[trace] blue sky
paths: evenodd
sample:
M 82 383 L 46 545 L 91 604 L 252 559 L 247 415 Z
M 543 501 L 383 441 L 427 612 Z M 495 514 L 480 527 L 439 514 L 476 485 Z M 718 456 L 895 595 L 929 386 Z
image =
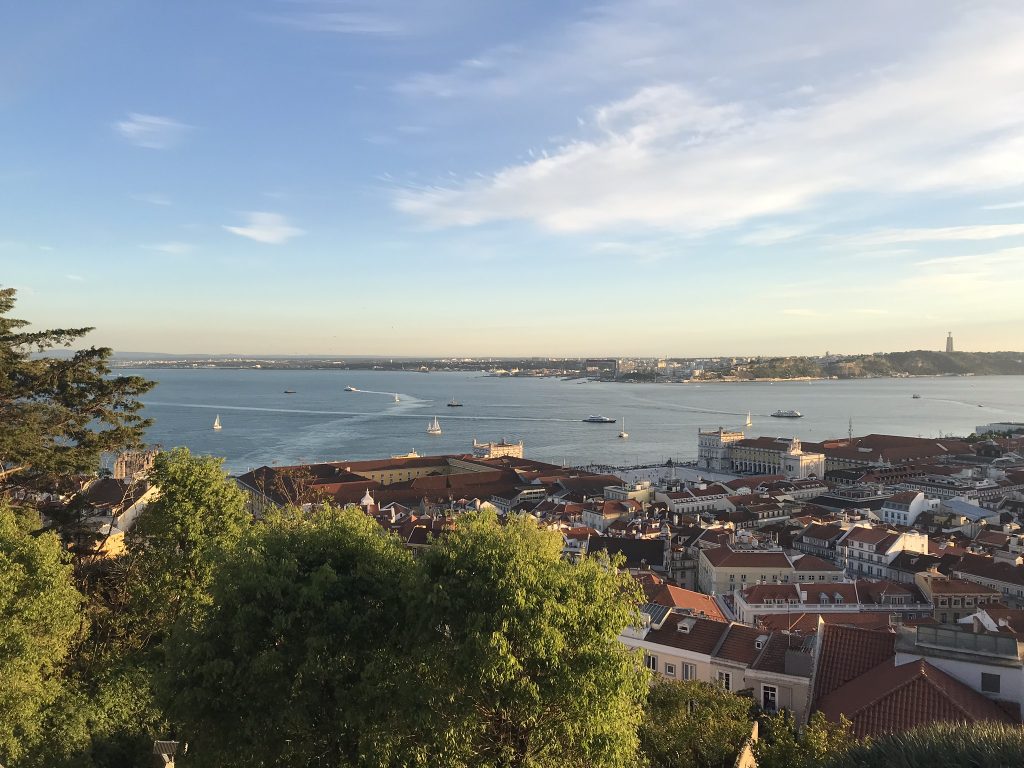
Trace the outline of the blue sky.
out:
M 0 10 L 0 283 L 19 288 L 18 314 L 42 325 L 96 325 L 89 341 L 131 351 L 429 355 L 625 355 L 786 354 L 940 348 L 950 328 L 962 350 L 1024 349 L 1024 6 L 1019 2 L 718 2 L 498 3 L 467 0 L 304 0 L 57 3 L 39 0 Z

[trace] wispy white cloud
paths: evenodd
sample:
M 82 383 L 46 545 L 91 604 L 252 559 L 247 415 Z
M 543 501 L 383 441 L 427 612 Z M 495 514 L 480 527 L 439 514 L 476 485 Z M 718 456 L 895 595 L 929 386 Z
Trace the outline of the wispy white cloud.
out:
M 1024 200 L 1018 201 L 983 206 L 983 210 L 1000 210 L 1024 208 Z
M 85 281 L 85 277 L 77 274 L 65 274 L 65 278 L 71 281 L 77 282 L 81 282 Z
M 742 245 L 769 246 L 791 241 L 805 236 L 813 228 L 805 226 L 768 226 L 755 229 L 750 232 L 739 237 L 736 241 Z
M 143 193 L 139 194 L 133 194 L 129 197 L 135 201 L 147 203 L 152 205 L 165 207 L 173 204 L 171 200 L 166 196 L 158 193 Z
M 138 146 L 153 149 L 167 149 L 178 143 L 191 126 L 168 117 L 134 112 L 129 114 L 127 118 L 114 124 L 115 131 L 123 138 Z
M 1024 224 L 995 224 L 993 225 L 974 225 L 934 228 L 921 228 L 890 230 L 871 232 L 844 240 L 842 244 L 863 246 L 886 245 L 904 243 L 927 242 L 983 241 L 1024 235 Z
M 274 244 L 282 244 L 293 238 L 304 234 L 304 230 L 298 228 L 291 225 L 285 216 L 271 212 L 245 212 L 247 223 L 243 226 L 236 226 L 224 225 L 224 229 L 234 234 L 263 243 Z
M 302 10 L 288 14 L 266 15 L 259 17 L 264 21 L 284 26 L 306 31 L 353 35 L 395 36 L 408 33 L 406 27 L 396 19 L 372 12 L 352 10 Z
M 556 232 L 587 232 L 629 227 L 700 233 L 815 208 L 841 195 L 855 193 L 906 195 L 992 190 L 1020 184 L 1018 169 L 1024 165 L 1024 58 L 1018 54 L 1024 42 L 1024 10 L 1006 4 L 980 12 L 942 14 L 943 29 L 928 28 L 922 44 L 895 49 L 885 66 L 841 72 L 803 92 L 800 102 L 779 104 L 759 94 L 743 93 L 720 81 L 673 78 L 635 88 L 628 95 L 593 108 L 576 136 L 542 155 L 483 175 L 395 192 L 395 207 L 436 227 L 471 226 L 497 221 L 526 220 Z M 403 83 L 403 93 L 483 99 L 483 85 L 510 89 L 523 86 L 493 53 L 490 58 L 431 81 L 425 76 Z M 538 70 L 556 71 L 551 57 L 541 59 L 527 71 L 527 81 Z M 589 64 L 600 56 L 588 47 Z M 666 34 L 651 32 L 658 41 Z
M 190 243 L 174 241 L 160 243 L 146 244 L 140 246 L 144 249 L 163 253 L 171 255 L 182 255 L 190 253 L 194 250 L 194 246 Z

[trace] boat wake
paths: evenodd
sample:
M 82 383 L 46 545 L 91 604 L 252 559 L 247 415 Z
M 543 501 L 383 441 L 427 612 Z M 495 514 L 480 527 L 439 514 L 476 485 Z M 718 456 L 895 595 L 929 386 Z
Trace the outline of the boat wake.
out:
M 144 405 L 164 407 L 193 408 L 221 411 L 242 411 L 304 415 L 399 418 L 423 419 L 422 411 L 403 413 L 389 411 L 379 412 L 364 412 L 329 410 L 271 408 L 267 407 L 193 403 L 177 403 L 153 401 L 144 401 Z M 483 421 L 518 421 L 564 423 L 578 423 L 578 419 L 548 417 L 467 415 L 446 415 L 446 420 Z M 394 393 L 381 393 L 391 395 Z

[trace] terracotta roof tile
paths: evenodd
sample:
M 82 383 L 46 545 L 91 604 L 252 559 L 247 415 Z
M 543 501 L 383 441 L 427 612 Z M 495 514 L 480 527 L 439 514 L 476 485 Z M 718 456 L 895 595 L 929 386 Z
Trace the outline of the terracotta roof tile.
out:
M 713 656 L 747 665 L 751 665 L 760 654 L 762 649 L 757 648 L 755 644 L 758 637 L 764 637 L 766 633 L 756 628 L 735 623 L 731 623 L 726 636 Z
M 874 631 L 825 623 L 820 632 L 814 680 L 813 699 L 818 701 L 848 682 L 870 670 L 895 655 L 895 635 L 890 632 Z
M 859 738 L 872 737 L 889 732 L 899 732 L 936 722 L 969 722 L 990 721 L 1019 724 L 992 701 L 922 659 L 897 666 L 893 656 L 841 686 L 819 700 L 817 707 L 829 719 L 837 723 L 842 714 L 852 721 L 854 735 Z
M 697 653 L 710 655 L 730 626 L 728 623 L 706 619 L 688 617 L 678 614 L 673 614 L 668 616 L 660 629 L 650 631 L 644 641 L 691 651 Z M 685 619 L 693 626 L 689 632 L 682 632 L 677 629 L 677 624 Z

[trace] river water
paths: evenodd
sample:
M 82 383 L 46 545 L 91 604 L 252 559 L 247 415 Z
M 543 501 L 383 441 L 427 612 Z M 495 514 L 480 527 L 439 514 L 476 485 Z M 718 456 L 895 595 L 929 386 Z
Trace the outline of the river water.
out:
M 239 472 L 264 464 L 376 458 L 417 450 L 421 455 L 470 452 L 473 440 L 523 439 L 527 457 L 555 463 L 624 465 L 695 457 L 697 428 L 740 427 L 750 410 L 753 422 L 747 435 L 796 436 L 810 441 L 847 435 L 850 419 L 857 436 L 875 432 L 930 437 L 973 432 L 976 426 L 998 421 L 1024 421 L 1024 376 L 957 377 L 798 382 L 655 385 L 563 381 L 558 379 L 489 377 L 478 373 L 431 373 L 367 371 L 220 369 L 148 369 L 134 372 L 160 382 L 144 399 L 146 415 L 155 420 L 147 440 L 168 447 L 183 445 L 195 452 L 224 456 L 228 470 Z M 774 410 L 798 409 L 805 417 L 791 420 L 769 417 Z M 618 424 L 586 424 L 580 420 L 592 414 L 617 418 Z M 442 424 L 442 436 L 426 435 L 427 421 L 436 415 Z M 218 432 L 210 428 L 217 414 L 224 428 Z M 628 440 L 617 438 L 624 417 Z M 459 409 L 445 406 L 453 398 L 464 404 Z M 359 392 L 344 392 L 346 386 L 357 387 Z

